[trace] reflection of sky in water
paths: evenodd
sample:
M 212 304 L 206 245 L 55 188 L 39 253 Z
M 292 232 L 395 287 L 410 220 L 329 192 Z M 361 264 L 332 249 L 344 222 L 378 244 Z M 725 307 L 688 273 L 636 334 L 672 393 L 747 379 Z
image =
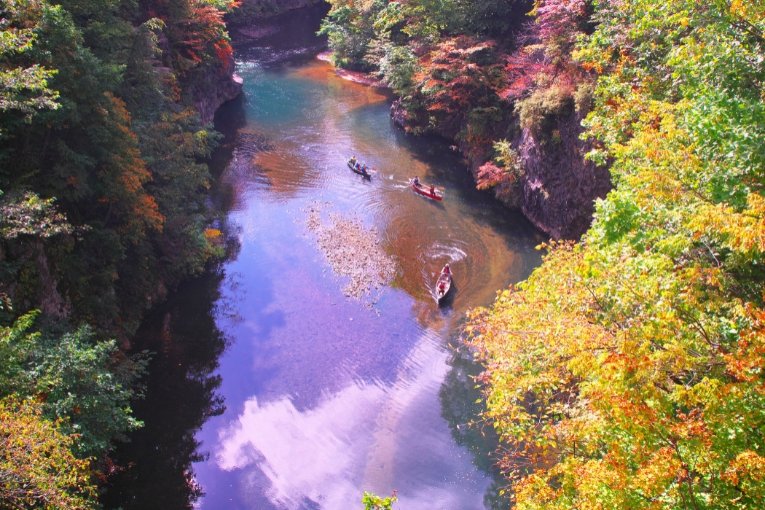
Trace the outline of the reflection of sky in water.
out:
M 221 392 L 226 398 L 227 412 L 210 420 L 197 437 L 211 459 L 194 467 L 206 494 L 197 506 L 202 509 L 235 508 L 333 509 L 356 508 L 364 489 L 386 494 L 397 488 L 402 508 L 483 508 L 481 501 L 489 480 L 475 469 L 468 453 L 453 443 L 447 424 L 443 420 L 437 395 L 449 367 L 440 335 L 419 325 L 411 315 L 411 299 L 401 291 L 387 290 L 373 309 L 341 295 L 342 283 L 326 267 L 303 225 L 299 210 L 307 204 L 294 200 L 277 209 L 265 200 L 246 200 L 243 210 L 232 213 L 231 218 L 238 226 L 241 248 L 238 258 L 227 265 L 227 280 L 222 294 L 220 325 L 234 341 L 221 359 L 220 373 L 224 374 Z
M 536 239 L 524 223 L 509 233 L 496 226 L 497 209 L 474 192 L 460 192 L 463 182 L 441 179 L 450 200 L 439 206 L 407 192 L 405 182 L 413 170 L 425 178 L 459 165 L 453 154 L 419 155 L 390 124 L 385 98 L 367 87 L 338 81 L 325 64 L 315 63 L 292 69 L 243 68 L 250 139 L 268 138 L 269 151 L 246 150 L 222 177 L 238 194 L 229 217 L 242 245 L 237 258 L 228 262 L 217 324 L 232 342 L 220 360 L 221 394 L 226 400 L 226 413 L 210 419 L 196 436 L 209 459 L 194 465 L 196 476 L 206 494 L 196 505 L 203 510 L 232 509 L 359 509 L 364 489 L 386 496 L 397 489 L 399 510 L 476 510 L 484 508 L 483 499 L 492 480 L 473 465 L 471 454 L 455 442 L 441 409 L 438 393 L 450 369 L 445 340 L 452 332 L 452 321 L 467 304 L 476 304 L 525 271 Z M 376 306 L 342 296 L 343 281 L 333 274 L 305 225 L 305 209 L 319 199 L 325 213 L 336 211 L 378 228 L 384 248 L 397 259 L 400 267 L 393 288 L 381 289 Z M 453 261 L 460 285 L 453 313 L 436 308 L 427 288 L 445 261 Z M 367 182 L 343 166 L 348 150 L 354 151 L 380 173 Z
M 223 471 L 238 471 L 239 484 L 232 488 L 243 505 L 257 503 L 263 485 L 254 482 L 262 476 L 267 480 L 266 496 L 276 507 L 290 509 L 307 508 L 307 501 L 318 503 L 321 508 L 336 509 L 350 508 L 359 500 L 360 488 L 386 493 L 394 486 L 399 492 L 400 508 L 430 508 L 461 509 L 482 508 L 482 495 L 489 483 L 481 476 L 475 476 L 469 456 L 451 443 L 450 432 L 444 424 L 424 432 L 419 426 L 424 418 L 438 419 L 439 407 L 431 398 L 447 374 L 446 353 L 430 338 L 423 336 L 403 368 L 400 379 L 391 385 L 354 382 L 334 394 L 327 395 L 313 408 L 299 411 L 288 397 L 261 404 L 255 396 L 247 400 L 238 418 L 220 430 L 215 461 Z

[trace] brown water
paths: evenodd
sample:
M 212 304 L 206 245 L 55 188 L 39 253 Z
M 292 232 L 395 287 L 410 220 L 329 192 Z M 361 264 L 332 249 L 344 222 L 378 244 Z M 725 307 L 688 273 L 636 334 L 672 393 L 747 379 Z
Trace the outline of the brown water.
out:
M 245 100 L 222 109 L 220 128 L 234 131 L 223 154 L 230 154 L 219 180 L 227 227 L 239 248 L 216 277 L 185 291 L 185 299 L 211 300 L 211 307 L 170 304 L 164 318 L 182 330 L 209 316 L 198 333 L 216 338 L 206 352 L 217 354 L 227 344 L 218 361 L 191 363 L 188 355 L 160 355 L 162 377 L 188 366 L 176 379 L 155 379 L 146 412 L 147 428 L 134 447 L 145 451 L 129 484 L 114 490 L 112 504 L 130 508 L 181 508 L 193 498 L 195 484 L 205 493 L 194 506 L 201 509 L 358 509 L 364 489 L 385 495 L 398 490 L 398 509 L 481 509 L 492 505 L 495 477 L 481 432 L 466 426 L 477 410 L 471 375 L 478 369 L 452 350 L 466 309 L 490 303 L 497 290 L 526 277 L 540 261 L 533 247 L 543 239 L 522 217 L 501 207 L 487 194 L 475 191 L 465 166 L 444 140 L 409 137 L 393 126 L 389 118 L 390 99 L 385 92 L 339 78 L 330 65 L 302 52 L 304 42 L 282 39 L 238 50 L 238 71 L 245 81 Z M 392 283 L 358 300 L 343 293 L 346 280 L 334 274 L 306 221 L 306 212 L 319 204 L 326 220 L 332 213 L 376 230 L 381 248 L 395 260 Z M 450 262 L 455 277 L 452 299 L 440 309 L 432 298 L 432 285 L 445 262 Z M 141 496 L 142 489 L 159 495 L 162 483 L 147 473 L 183 470 L 171 483 L 188 489 L 185 497 Z M 414 175 L 445 190 L 444 202 L 435 203 L 408 190 L 407 180 Z M 189 452 L 166 467 L 140 470 L 177 444 Z M 190 423 L 162 443 L 162 417 L 172 423 L 175 415 L 190 414 Z M 370 181 L 351 172 L 344 162 L 352 153 L 376 170 Z M 200 402 L 196 414 L 185 407 L 185 401 Z M 220 398 L 226 409 L 215 417 Z

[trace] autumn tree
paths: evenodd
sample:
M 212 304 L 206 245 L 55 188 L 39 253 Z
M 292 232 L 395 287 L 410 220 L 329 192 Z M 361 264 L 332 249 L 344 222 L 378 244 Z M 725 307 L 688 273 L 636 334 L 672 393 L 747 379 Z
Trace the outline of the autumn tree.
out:
M 0 506 L 9 509 L 20 509 L 31 508 L 85 510 L 98 508 L 95 485 L 92 480 L 88 461 L 76 458 L 70 451 L 75 439 L 61 430 L 61 421 L 50 421 L 42 416 L 40 405 L 32 400 L 25 400 L 12 397 L 0 399 Z
M 198 97 L 211 86 L 210 81 L 231 72 L 234 59 L 221 15 L 236 2 L 208 0 L 176 0 L 138 4 L 65 0 L 53 6 L 45 0 L 9 3 L 9 15 L 2 20 L 8 27 L 9 45 L 3 46 L 2 69 L 39 69 L 57 109 L 44 108 L 46 95 L 40 92 L 39 107 L 19 101 L 34 98 L 34 90 L 13 92 L 14 107 L 0 114 L 0 130 L 8 134 L 0 146 L 0 160 L 15 163 L 0 165 L 0 189 L 14 196 L 30 191 L 43 200 L 55 199 L 58 208 L 76 228 L 77 235 L 60 237 L 57 242 L 33 241 L 33 235 L 6 240 L 0 265 L 8 268 L 3 279 L 25 282 L 15 288 L 15 307 L 20 311 L 42 307 L 37 292 L 56 284 L 63 314 L 71 313 L 103 330 L 128 336 L 137 326 L 146 306 L 183 278 L 198 273 L 219 250 L 203 235 L 210 219 L 203 200 L 210 179 L 205 162 L 218 138 L 195 110 Z M 33 261 L 45 261 L 48 270 L 42 278 Z M 4 93 L 5 105 L 11 105 L 11 92 Z M 144 20 L 135 29 L 133 19 Z
M 48 68 L 29 58 L 30 51 L 35 44 L 41 19 L 41 4 L 37 2 L 17 0 L 8 0 L 0 10 L 0 31 L 3 35 L 0 39 L 0 121 L 0 139 L 22 120 L 28 121 L 35 111 L 56 108 L 57 92 L 49 87 L 48 81 L 55 75 L 55 69 Z M 0 152 L 0 163 L 2 163 L 2 152 Z
M 70 449 L 82 458 L 103 456 L 110 448 L 114 439 L 124 438 L 126 433 L 140 426 L 130 410 L 130 401 L 141 394 L 137 380 L 145 370 L 146 356 L 142 354 L 131 358 L 120 353 L 114 341 L 98 341 L 90 327 L 81 327 L 72 332 L 58 333 L 35 328 L 36 312 L 21 316 L 12 326 L 0 328 L 0 352 L 4 361 L 0 373 L 0 397 L 20 396 L 24 398 L 38 398 L 42 400 L 41 408 L 48 419 L 61 421 L 60 429 L 76 438 L 70 445 Z
M 761 143 L 765 114 L 759 85 L 765 77 L 762 31 L 765 11 L 738 3 L 713 2 L 707 6 L 684 0 L 667 1 L 596 2 L 594 34 L 582 40 L 575 53 L 583 67 L 600 73 L 586 127 L 596 146 L 590 157 L 602 163 L 611 162 L 616 189 L 597 205 L 594 224 L 580 245 L 552 245 L 543 265 L 524 283 L 501 293 L 491 309 L 474 312 L 470 340 L 485 363 L 488 412 L 509 449 L 503 463 L 512 479 L 518 508 L 758 508 L 765 492 L 764 410 L 765 318 L 762 259 L 765 248 L 765 219 Z

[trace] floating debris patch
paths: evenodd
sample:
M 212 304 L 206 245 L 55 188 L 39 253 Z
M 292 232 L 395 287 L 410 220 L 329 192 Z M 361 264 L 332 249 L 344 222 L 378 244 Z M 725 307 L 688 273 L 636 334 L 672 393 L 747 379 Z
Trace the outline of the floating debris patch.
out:
M 323 203 L 314 202 L 306 210 L 306 221 L 308 229 L 315 234 L 319 246 L 336 275 L 350 278 L 343 290 L 345 296 L 357 299 L 361 299 L 384 287 L 392 281 L 397 272 L 395 260 L 381 249 L 377 228 L 365 228 L 359 220 L 345 217 L 337 213 L 329 213 L 326 223 L 322 217 Z M 376 302 L 375 296 L 369 304 Z

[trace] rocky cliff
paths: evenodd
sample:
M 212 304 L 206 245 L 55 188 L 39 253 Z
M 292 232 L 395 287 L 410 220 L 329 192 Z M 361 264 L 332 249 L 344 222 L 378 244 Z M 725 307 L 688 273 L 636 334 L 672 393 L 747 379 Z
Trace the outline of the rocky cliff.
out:
M 310 6 L 326 3 L 324 0 L 243 0 L 243 7 L 245 7 L 249 4 L 259 9 L 265 14 L 279 14 L 279 13 Z
M 230 71 L 234 66 L 232 58 L 230 65 L 221 68 L 219 72 L 196 76 L 194 80 L 188 85 L 188 90 L 193 102 L 200 114 L 201 120 L 205 123 L 212 122 L 215 113 L 222 104 L 237 97 L 242 92 L 243 80 L 237 74 Z
M 199 112 L 203 123 L 211 122 L 217 109 L 224 103 L 237 97 L 241 92 L 243 83 L 241 77 L 232 72 L 235 64 L 231 56 L 223 65 L 214 72 L 193 75 L 188 81 L 185 88 L 193 103 Z M 258 22 L 266 18 L 282 14 L 288 11 L 314 6 L 319 6 L 327 3 L 323 0 L 243 0 L 240 8 L 226 18 L 230 30 L 235 31 L 237 36 L 244 39 L 257 39 L 261 36 L 269 34 L 272 27 L 268 26 L 264 27 Z
M 531 222 L 555 239 L 574 239 L 580 237 L 589 227 L 594 209 L 594 200 L 605 196 L 610 188 L 610 176 L 608 170 L 585 160 L 584 156 L 589 148 L 578 138 L 582 131 L 580 119 L 575 113 L 555 119 L 552 137 L 535 137 L 527 128 L 513 141 L 522 160 L 523 174 L 517 183 L 518 193 L 514 198 L 520 209 Z
M 488 138 L 501 139 L 507 131 L 517 133 L 510 141 L 520 157 L 521 171 L 517 179 L 499 184 L 492 188 L 496 198 L 511 208 L 520 210 L 535 226 L 555 239 L 577 239 L 589 228 L 594 210 L 594 200 L 606 196 L 610 188 L 610 175 L 607 168 L 598 167 L 583 158 L 590 147 L 578 138 L 582 131 L 581 116 L 572 109 L 569 113 L 551 117 L 544 133 L 533 134 L 531 130 L 502 124 L 494 126 L 496 133 Z M 408 111 L 398 99 L 391 108 L 391 117 L 396 124 L 408 131 L 424 130 L 433 132 L 448 139 L 455 139 L 460 126 L 444 122 L 428 126 L 428 119 L 419 112 Z M 471 145 L 463 140 L 454 145 L 465 157 L 471 172 L 478 181 L 478 168 L 492 157 L 491 144 Z
M 281 14 L 299 9 L 321 5 L 329 8 L 328 4 L 323 0 L 242 0 L 241 6 L 228 17 L 229 26 L 235 25 L 238 28 L 242 28 L 252 23 Z

